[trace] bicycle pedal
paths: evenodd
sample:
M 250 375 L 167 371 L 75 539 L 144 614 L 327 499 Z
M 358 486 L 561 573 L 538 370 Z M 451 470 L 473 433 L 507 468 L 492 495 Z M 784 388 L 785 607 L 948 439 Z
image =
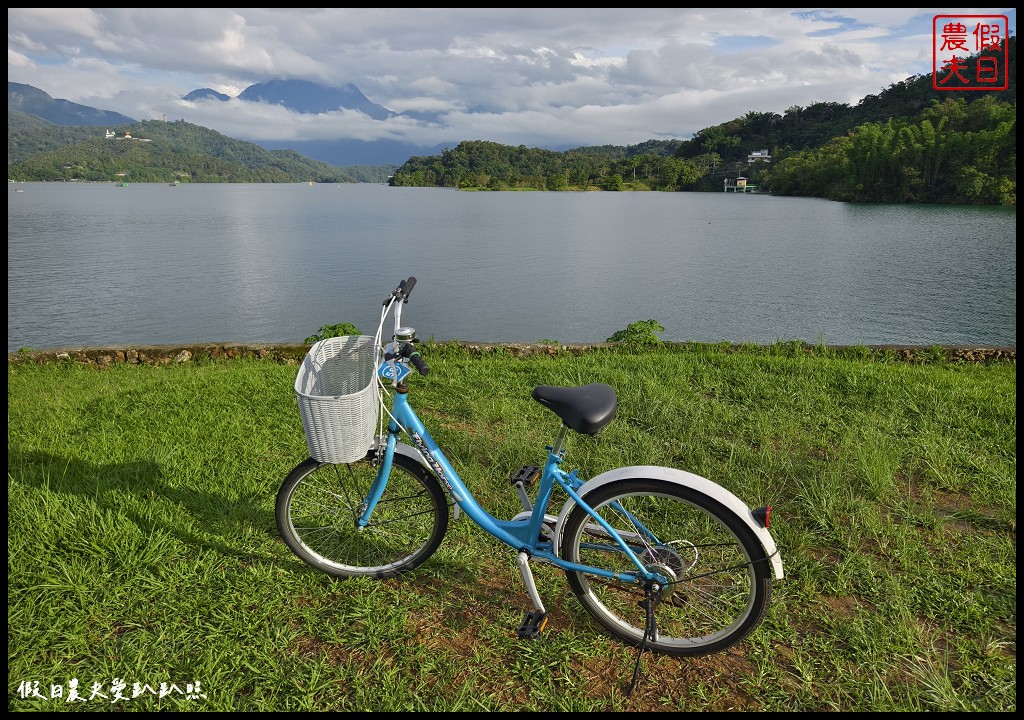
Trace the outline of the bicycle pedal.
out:
M 547 613 L 536 610 L 526 613 L 524 618 L 517 631 L 518 637 L 522 639 L 536 639 L 544 628 L 547 622 Z
M 513 486 L 520 482 L 526 487 L 531 486 L 539 477 L 542 469 L 535 466 L 523 466 L 516 471 L 510 478 L 510 482 Z

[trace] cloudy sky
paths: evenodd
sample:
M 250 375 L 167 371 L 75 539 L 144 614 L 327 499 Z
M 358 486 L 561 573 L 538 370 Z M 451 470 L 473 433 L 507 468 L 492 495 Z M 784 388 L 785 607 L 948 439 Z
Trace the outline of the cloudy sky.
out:
M 182 119 L 242 140 L 393 139 L 424 146 L 478 139 L 534 147 L 637 144 L 652 139 L 689 139 L 695 133 L 754 111 L 784 113 L 788 108 L 820 102 L 854 103 L 910 76 L 933 72 L 932 18 L 938 14 L 1007 15 L 1010 34 L 1015 35 L 1015 8 L 723 8 L 679 9 L 516 8 L 210 9 L 86 8 L 8 9 L 8 81 L 30 84 L 56 98 L 117 112 L 136 119 Z M 302 79 L 332 86 L 356 85 L 370 100 L 393 111 L 416 110 L 443 113 L 443 123 L 428 125 L 398 118 L 377 122 L 351 111 L 312 116 L 254 103 L 189 103 L 180 99 L 192 90 L 209 87 L 233 97 L 249 86 L 277 78 Z

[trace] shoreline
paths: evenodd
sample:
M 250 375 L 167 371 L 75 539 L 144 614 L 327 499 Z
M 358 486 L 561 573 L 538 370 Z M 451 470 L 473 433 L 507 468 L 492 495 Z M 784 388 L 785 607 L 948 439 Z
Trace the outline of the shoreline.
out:
M 206 360 L 260 359 L 298 366 L 310 348 L 309 344 L 191 343 L 180 344 L 137 346 L 95 346 L 38 350 L 26 349 L 8 353 L 8 364 L 44 364 L 69 362 L 100 367 L 115 365 L 164 365 Z M 801 351 L 808 355 L 825 352 L 853 358 L 889 359 L 903 362 L 924 363 L 940 361 L 968 363 L 1016 362 L 1016 348 L 1003 346 L 952 346 L 872 345 L 846 346 L 812 344 L 793 341 L 763 345 L 744 343 L 711 343 L 663 341 L 657 345 L 641 346 L 641 350 L 660 348 L 684 350 L 714 349 L 731 352 L 759 350 L 772 353 Z M 458 346 L 471 353 L 480 355 L 506 353 L 516 357 L 528 357 L 540 355 L 578 354 L 621 347 L 620 343 L 605 342 L 574 344 L 524 343 L 481 343 L 454 340 L 434 342 L 434 346 Z

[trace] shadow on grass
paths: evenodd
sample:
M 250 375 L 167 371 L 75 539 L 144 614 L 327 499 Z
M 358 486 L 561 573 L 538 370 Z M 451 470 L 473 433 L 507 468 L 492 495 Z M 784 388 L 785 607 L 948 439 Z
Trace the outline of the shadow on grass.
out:
M 233 497 L 170 484 L 158 463 L 144 460 L 121 463 L 99 464 L 37 452 L 24 453 L 11 451 L 8 463 L 9 477 L 15 482 L 42 493 L 55 495 L 54 503 L 93 507 L 100 516 L 108 513 L 133 522 L 146 537 L 162 532 L 189 546 L 210 550 L 241 560 L 266 562 L 275 560 L 275 556 L 253 552 L 253 548 L 261 542 L 256 536 L 277 537 L 273 512 L 266 509 L 267 497 Z

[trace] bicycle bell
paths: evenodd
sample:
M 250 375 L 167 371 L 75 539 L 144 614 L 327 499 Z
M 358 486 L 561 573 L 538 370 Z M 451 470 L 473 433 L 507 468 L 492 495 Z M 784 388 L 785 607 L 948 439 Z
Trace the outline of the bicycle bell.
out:
M 415 329 L 407 326 L 396 328 L 395 333 L 395 340 L 402 343 L 409 342 L 414 342 L 416 339 Z

